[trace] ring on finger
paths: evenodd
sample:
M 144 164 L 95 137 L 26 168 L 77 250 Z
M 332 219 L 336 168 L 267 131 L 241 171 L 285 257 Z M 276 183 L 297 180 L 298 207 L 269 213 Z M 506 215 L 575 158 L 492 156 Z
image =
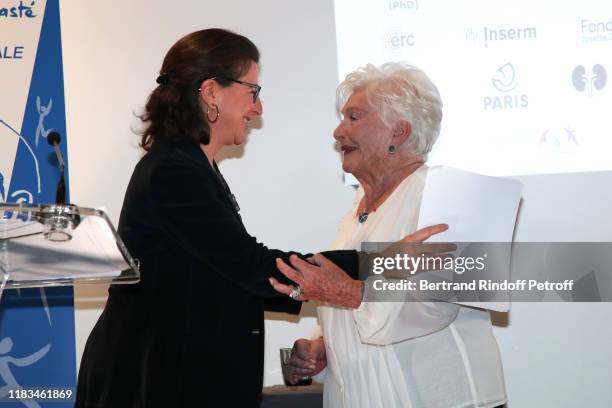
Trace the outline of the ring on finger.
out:
M 289 297 L 295 300 L 301 296 L 302 294 L 302 290 L 300 286 L 299 285 L 295 285 L 294 287 L 293 285 L 293 289 L 289 295 Z

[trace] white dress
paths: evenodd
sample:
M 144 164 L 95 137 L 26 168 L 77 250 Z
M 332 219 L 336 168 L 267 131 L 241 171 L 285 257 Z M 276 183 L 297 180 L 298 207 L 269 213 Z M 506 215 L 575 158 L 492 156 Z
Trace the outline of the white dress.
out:
M 318 308 L 319 319 L 326 346 L 327 360 L 324 389 L 324 408 L 443 408 L 492 407 L 505 403 L 506 397 L 499 351 L 494 337 L 488 312 L 443 302 L 428 303 L 408 302 L 365 302 L 356 310 L 324 306 Z M 415 231 L 427 170 L 427 166 L 423 166 L 402 182 L 380 207 L 362 225 L 356 220 L 356 209 L 364 193 L 359 187 L 354 204 L 342 221 L 332 249 L 360 249 L 361 242 L 393 242 Z

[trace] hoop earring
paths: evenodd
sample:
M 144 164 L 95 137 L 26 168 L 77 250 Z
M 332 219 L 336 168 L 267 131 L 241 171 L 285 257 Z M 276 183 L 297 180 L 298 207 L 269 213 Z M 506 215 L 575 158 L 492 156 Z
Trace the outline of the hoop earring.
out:
M 394 145 L 390 145 L 388 148 L 389 155 L 390 154 L 394 154 L 396 151 L 396 146 Z
M 210 106 L 207 106 L 206 115 L 209 122 L 210 123 L 214 123 L 218 120 L 220 113 L 220 111 L 217 105 L 215 104 L 211 104 L 213 105 L 215 110 L 216 110 L 216 116 L 214 117 L 214 121 L 212 118 L 211 120 L 209 115 L 210 111 Z

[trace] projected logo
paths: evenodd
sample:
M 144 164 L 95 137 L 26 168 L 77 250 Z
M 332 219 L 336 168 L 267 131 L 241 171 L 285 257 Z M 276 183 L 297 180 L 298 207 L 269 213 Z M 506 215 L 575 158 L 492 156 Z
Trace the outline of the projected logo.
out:
M 492 78 L 491 82 L 496 89 L 501 92 L 509 92 L 516 88 L 517 84 L 516 80 L 515 69 L 511 63 L 507 63 L 502 66 L 498 68 L 496 77 Z
M 586 92 L 589 97 L 592 96 L 594 91 L 601 91 L 606 86 L 607 80 L 607 73 L 605 68 L 599 64 L 594 64 L 589 73 L 584 66 L 580 65 L 576 66 L 572 72 L 572 83 L 575 89 L 580 92 Z
M 390 30 L 387 35 L 386 41 L 387 47 L 394 51 L 398 51 L 415 46 L 416 42 L 415 35 L 410 33 L 405 32 L 401 30 Z
M 490 81 L 493 87 L 499 94 L 483 97 L 483 107 L 485 111 L 496 110 L 502 110 L 524 108 L 528 107 L 528 99 L 526 94 L 521 94 L 514 92 L 518 85 L 515 67 L 509 62 L 497 69 Z
M 388 0 L 388 7 L 391 12 L 398 11 L 415 11 L 419 9 L 419 1 L 417 0 L 400 1 L 396 0 Z
M 476 28 L 471 27 L 466 30 L 465 38 L 467 41 L 474 42 L 474 43 L 478 41 L 479 37 L 479 30 Z
M 522 27 L 498 28 L 485 26 L 481 28 L 470 27 L 466 29 L 465 35 L 465 39 L 469 42 L 477 44 L 481 43 L 488 48 L 490 44 L 495 43 L 502 42 L 506 43 L 520 41 L 528 41 L 537 39 L 537 31 L 536 27 Z
M 580 19 L 580 31 L 582 38 L 583 42 L 589 42 L 612 41 L 612 18 L 608 20 L 600 20 Z
M 578 145 L 578 141 L 576 137 L 576 132 L 569 126 L 565 127 L 559 128 L 548 128 L 543 131 L 540 137 L 539 144 L 540 148 L 569 149 Z

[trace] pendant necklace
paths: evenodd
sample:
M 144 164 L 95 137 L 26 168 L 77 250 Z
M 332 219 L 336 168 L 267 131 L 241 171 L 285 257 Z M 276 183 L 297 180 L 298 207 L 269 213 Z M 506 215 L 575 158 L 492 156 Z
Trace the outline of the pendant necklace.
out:
M 366 222 L 370 213 L 371 213 L 375 212 L 377 208 L 374 208 L 370 211 L 364 211 L 359 214 L 358 218 L 358 222 L 362 224 Z
M 384 194 L 379 197 L 375 202 L 374 200 L 373 207 L 369 210 L 368 211 L 364 200 L 364 211 L 358 213 L 358 222 L 361 224 L 365 223 L 370 215 L 375 212 L 382 203 L 387 199 L 390 194 L 389 192 L 388 194 Z M 362 199 L 365 200 L 365 197 Z

